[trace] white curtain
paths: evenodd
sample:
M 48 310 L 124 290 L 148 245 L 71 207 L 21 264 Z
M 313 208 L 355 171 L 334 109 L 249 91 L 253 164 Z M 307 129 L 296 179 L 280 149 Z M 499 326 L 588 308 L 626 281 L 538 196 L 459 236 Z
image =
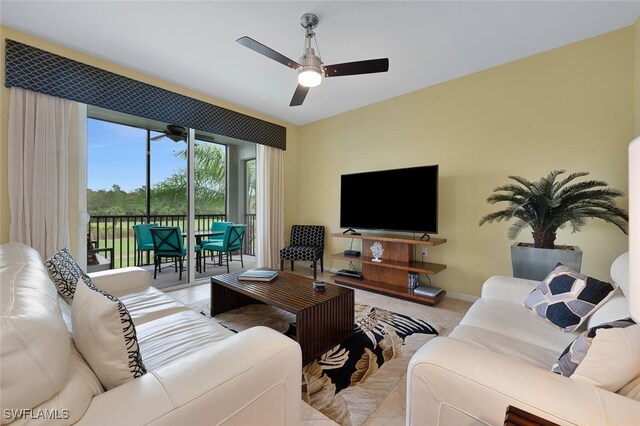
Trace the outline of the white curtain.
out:
M 279 251 L 284 245 L 284 151 L 263 145 L 257 145 L 256 172 L 257 199 L 256 203 L 257 217 L 256 266 L 260 267 L 279 268 Z
M 43 258 L 48 258 L 59 249 L 69 245 L 68 139 L 70 122 L 71 102 L 46 95 L 18 88 L 10 88 L 8 168 L 9 202 L 11 215 L 10 234 L 10 241 L 24 243 L 36 249 Z

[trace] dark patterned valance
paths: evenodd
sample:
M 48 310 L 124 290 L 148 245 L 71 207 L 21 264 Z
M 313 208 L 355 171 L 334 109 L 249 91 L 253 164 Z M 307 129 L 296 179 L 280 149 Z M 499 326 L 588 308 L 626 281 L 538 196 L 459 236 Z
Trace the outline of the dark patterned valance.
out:
M 275 124 L 144 83 L 11 40 L 6 39 L 5 71 L 5 87 L 17 87 L 141 117 L 170 123 L 282 149 L 286 149 L 286 128 Z

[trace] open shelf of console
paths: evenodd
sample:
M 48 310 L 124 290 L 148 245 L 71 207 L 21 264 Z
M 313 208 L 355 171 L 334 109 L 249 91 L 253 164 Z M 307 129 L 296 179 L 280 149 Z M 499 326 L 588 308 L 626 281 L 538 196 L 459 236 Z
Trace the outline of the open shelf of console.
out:
M 446 269 L 446 265 L 437 263 L 414 261 L 414 246 L 436 246 L 446 243 L 446 238 L 432 238 L 428 240 L 422 240 L 405 236 L 384 234 L 366 234 L 356 235 L 337 233 L 332 233 L 332 237 L 362 239 L 362 252 L 366 251 L 376 241 L 381 243 L 384 250 L 381 262 L 374 262 L 372 257 L 364 256 L 355 257 L 351 256 L 346 256 L 342 253 L 330 254 L 331 258 L 347 261 L 361 263 L 363 275 L 362 279 L 337 275 L 331 276 L 336 283 L 363 289 L 428 305 L 432 305 L 438 302 L 447 292 L 443 291 L 434 298 L 416 294 L 408 287 L 408 272 L 415 272 L 431 275 L 436 274 Z

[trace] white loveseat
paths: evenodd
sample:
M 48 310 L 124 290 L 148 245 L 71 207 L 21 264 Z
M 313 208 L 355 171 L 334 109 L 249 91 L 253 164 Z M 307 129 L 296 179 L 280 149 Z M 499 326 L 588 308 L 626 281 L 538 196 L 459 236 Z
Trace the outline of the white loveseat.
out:
M 301 353 L 298 343 L 266 327 L 257 327 L 235 334 L 152 287 L 150 274 L 140 268 L 127 268 L 91 274 L 93 284 L 120 298 L 127 307 L 136 326 L 140 349 L 148 373 L 106 392 L 74 345 L 69 306 L 58 294 L 38 253 L 28 246 L 13 243 L 0 246 L 1 313 L 0 403 L 3 423 L 19 424 L 146 425 L 213 424 L 234 425 L 296 425 L 300 423 Z
M 639 397 L 640 377 L 624 388 L 628 397 L 550 372 L 551 367 L 565 349 L 586 326 L 571 333 L 562 331 L 523 306 L 523 301 L 540 282 L 495 275 L 484 283 L 480 300 L 474 303 L 460 323 L 448 336 L 433 339 L 415 353 L 408 367 L 407 384 L 407 425 L 503 425 L 507 406 L 512 405 L 560 425 L 604 425 L 619 426 L 640 424 L 640 402 L 634 399 Z M 611 268 L 611 277 L 621 288 L 588 319 L 586 327 L 590 327 L 629 316 L 628 305 L 628 253 L 615 260 Z

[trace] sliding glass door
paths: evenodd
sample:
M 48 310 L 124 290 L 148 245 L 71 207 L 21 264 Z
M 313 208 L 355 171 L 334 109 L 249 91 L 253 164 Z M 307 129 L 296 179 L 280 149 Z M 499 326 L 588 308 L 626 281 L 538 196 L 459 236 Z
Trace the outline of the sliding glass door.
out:
M 88 211 L 91 217 L 88 233 L 94 249 L 102 250 L 97 257 L 109 257 L 112 262 L 110 267 L 140 266 L 155 274 L 154 285 L 159 288 L 167 288 L 205 278 L 213 274 L 226 273 L 226 266 L 221 268 L 208 252 L 207 268 L 200 268 L 205 260 L 204 253 L 196 253 L 196 245 L 201 245 L 215 236 L 209 235 L 215 222 L 232 222 L 246 226 L 243 254 L 247 262 L 245 267 L 251 267 L 254 261 L 255 217 L 255 144 L 192 131 L 181 127 L 176 134 L 168 132 L 167 125 L 90 107 L 90 117 L 87 121 L 88 173 L 87 197 Z M 160 259 L 161 270 L 156 266 L 154 250 L 147 245 L 151 240 L 149 225 L 179 228 L 185 253 L 182 273 L 178 270 L 179 262 L 169 257 Z M 233 262 L 233 269 L 240 269 L 240 263 Z M 193 134 L 193 143 L 189 145 L 189 133 Z M 95 271 L 99 266 L 92 265 L 88 268 Z M 191 170 L 189 166 L 190 153 L 192 157 Z M 239 260 L 237 253 L 231 259 Z

